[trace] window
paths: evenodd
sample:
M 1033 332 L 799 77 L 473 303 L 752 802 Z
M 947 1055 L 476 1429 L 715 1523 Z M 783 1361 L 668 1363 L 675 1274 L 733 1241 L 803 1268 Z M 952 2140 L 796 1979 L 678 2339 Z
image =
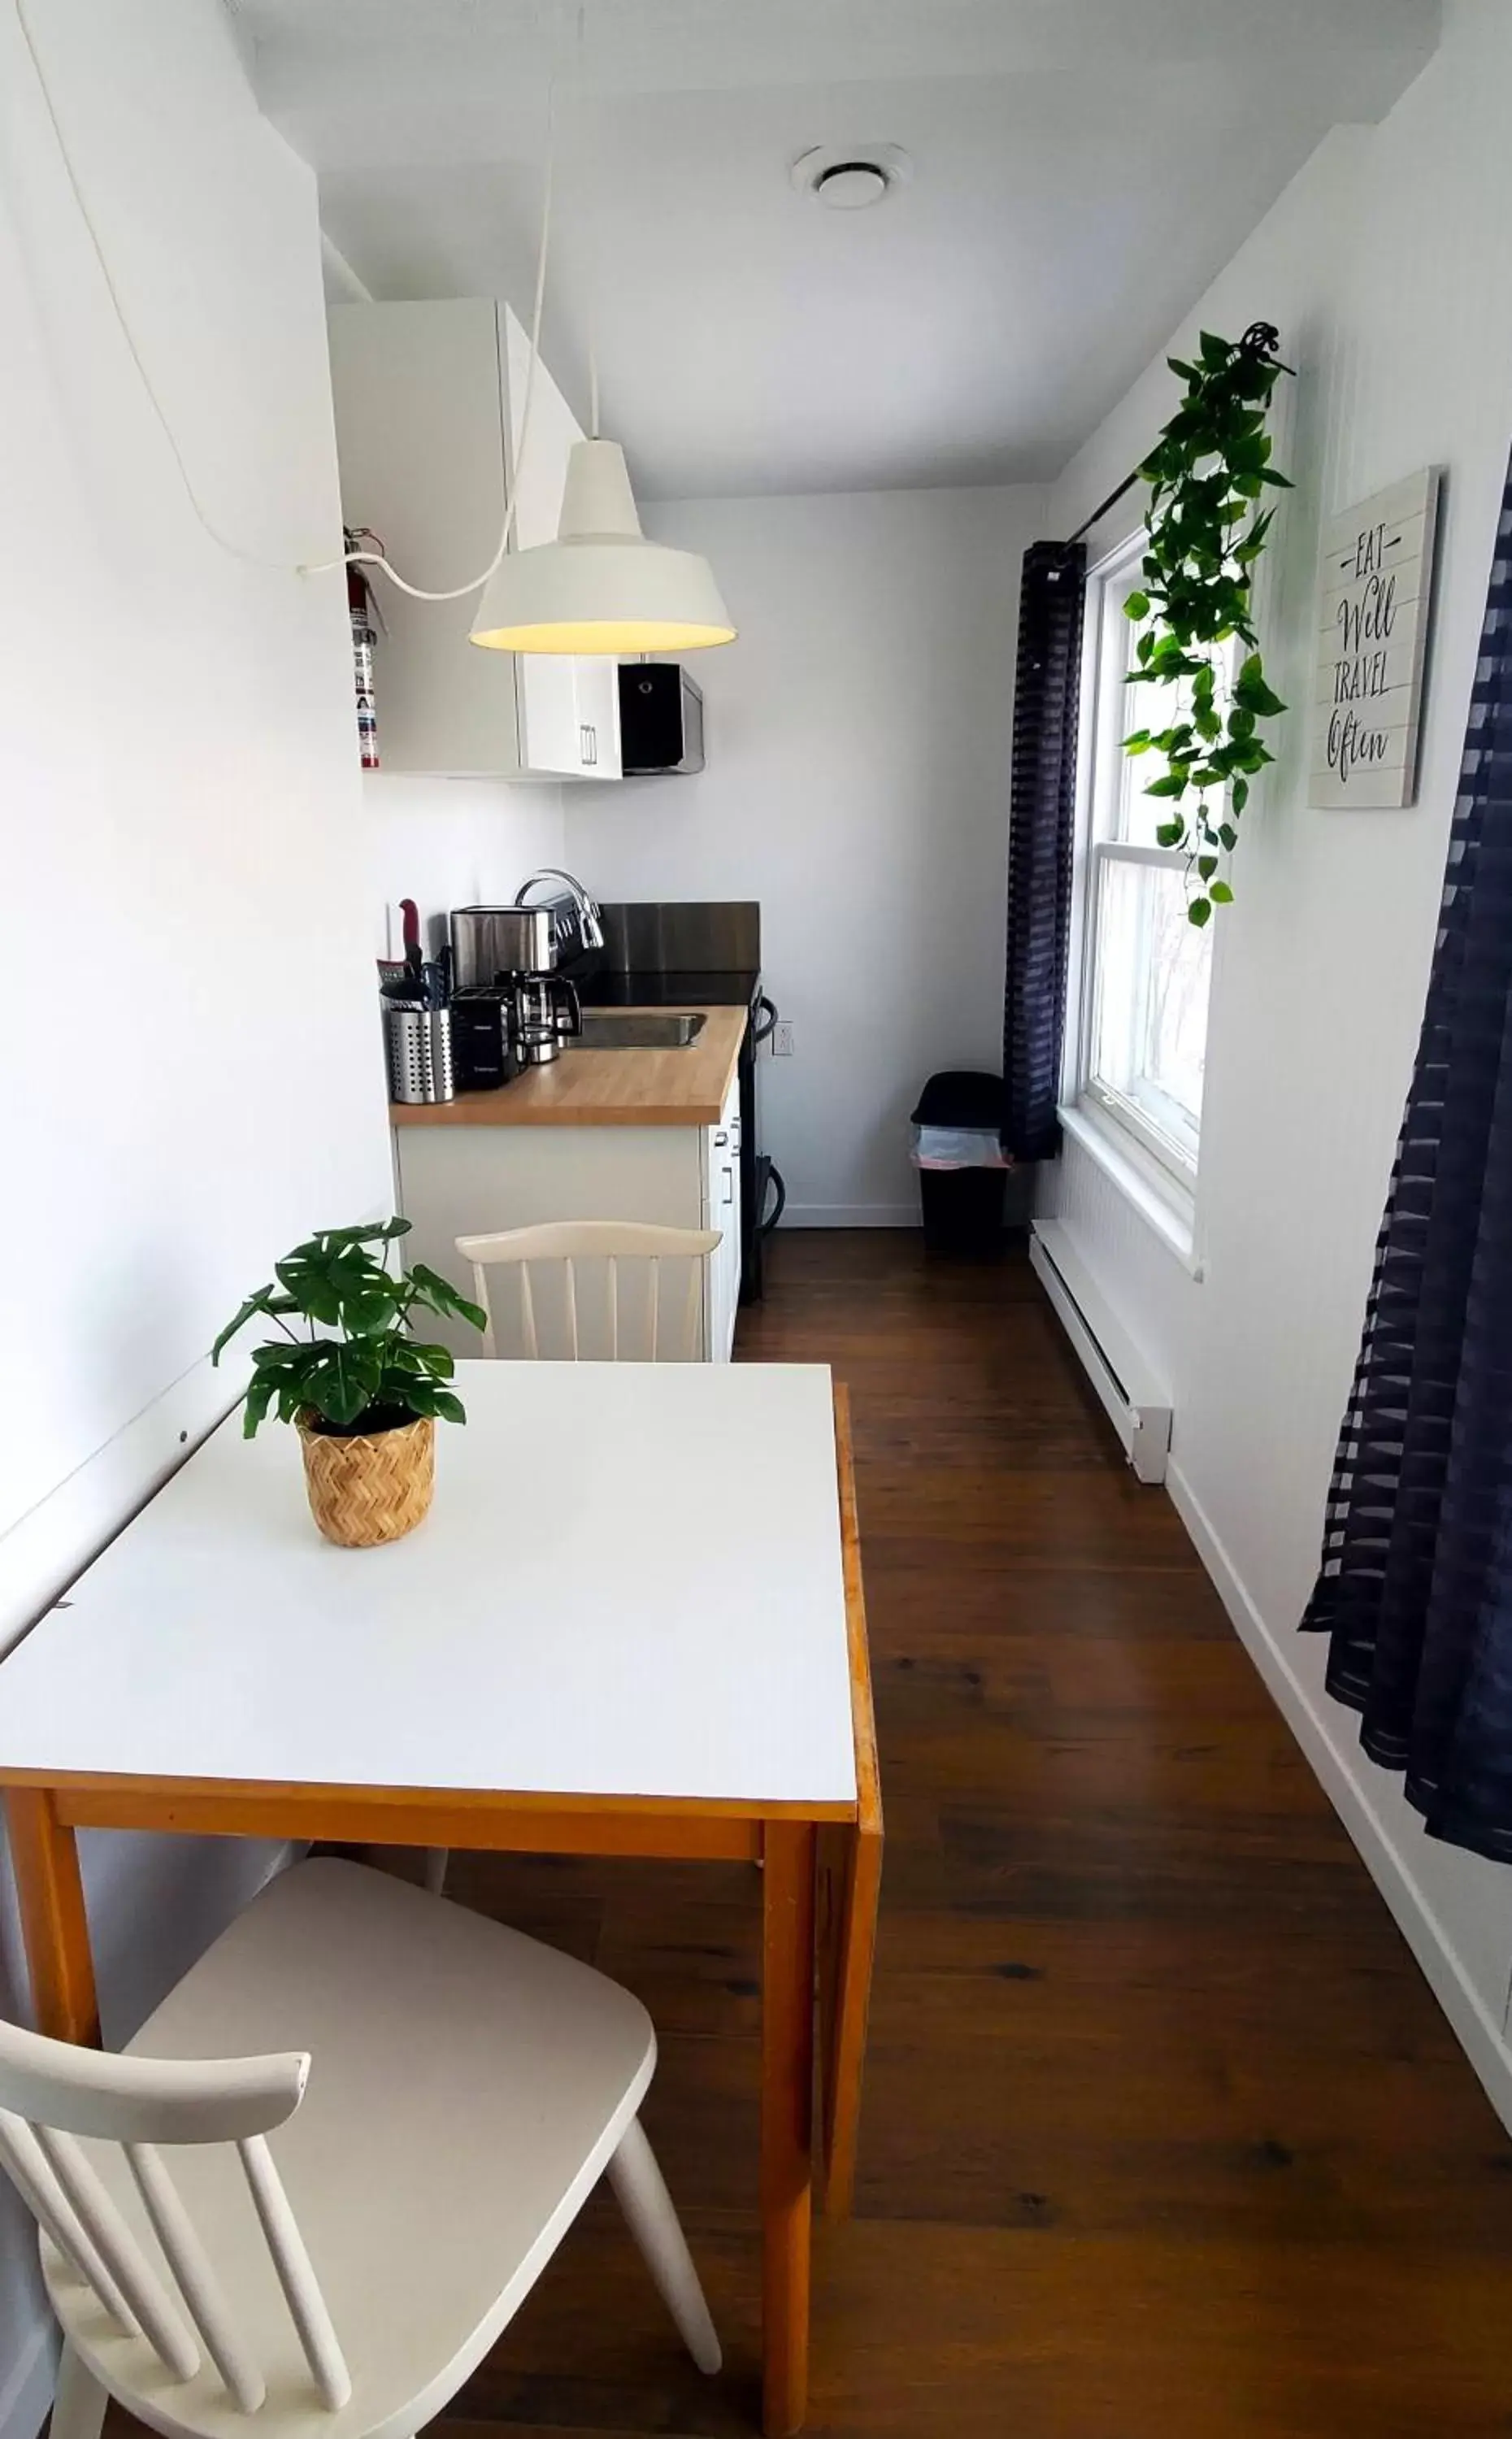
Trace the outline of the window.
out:
M 1212 951 L 1212 929 L 1198 930 L 1186 918 L 1185 853 L 1156 844 L 1156 828 L 1165 809 L 1144 792 L 1161 766 L 1151 754 L 1130 759 L 1120 741 L 1132 728 L 1169 726 L 1180 696 L 1175 688 L 1126 683 L 1133 667 L 1136 629 L 1124 614 L 1124 602 L 1138 584 L 1142 537 L 1094 572 L 1089 585 L 1088 633 L 1096 657 L 1089 695 L 1090 733 L 1084 740 L 1090 780 L 1083 935 L 1085 953 L 1079 1026 L 1078 1098 L 1123 1130 L 1177 1182 L 1190 1187 L 1198 1166 Z

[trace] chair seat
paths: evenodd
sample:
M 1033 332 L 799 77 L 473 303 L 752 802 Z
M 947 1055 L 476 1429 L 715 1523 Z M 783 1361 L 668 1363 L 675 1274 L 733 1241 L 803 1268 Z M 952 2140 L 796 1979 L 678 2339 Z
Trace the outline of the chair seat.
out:
M 186 1977 L 129 2045 L 133 2054 L 199 2058 L 306 2049 L 314 2059 L 304 2102 L 270 2142 L 353 2377 L 350 2403 L 330 2413 L 314 2392 L 233 2150 L 224 2145 L 165 2154 L 250 2349 L 268 2375 L 267 2422 L 276 2417 L 281 2439 L 401 2439 L 440 2411 L 507 2323 L 608 2163 L 649 2081 L 656 2055 L 652 2022 L 634 1997 L 595 1971 L 530 1939 L 361 1865 L 319 1858 L 278 1876 Z M 207 2362 L 190 2382 L 174 2380 L 141 2340 L 121 2336 L 44 2239 L 43 2264 L 57 2316 L 90 2367 L 133 2412 L 173 2439 L 248 2439 L 258 2420 L 240 2413 Z M 120 2151 L 93 2142 L 85 2146 L 155 2267 L 163 2262 Z

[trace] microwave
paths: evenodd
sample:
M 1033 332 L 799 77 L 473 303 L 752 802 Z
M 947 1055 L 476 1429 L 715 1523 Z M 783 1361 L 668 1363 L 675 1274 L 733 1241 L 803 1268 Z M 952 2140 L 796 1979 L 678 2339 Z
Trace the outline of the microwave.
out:
M 703 703 L 701 687 L 678 664 L 640 662 L 621 665 L 618 672 L 622 770 L 624 776 L 696 773 L 704 769 Z

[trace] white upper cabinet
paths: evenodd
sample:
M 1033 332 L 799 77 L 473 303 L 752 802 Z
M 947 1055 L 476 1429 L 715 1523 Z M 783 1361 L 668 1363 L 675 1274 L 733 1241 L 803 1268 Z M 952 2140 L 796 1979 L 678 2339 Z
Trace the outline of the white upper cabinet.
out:
M 486 300 L 335 306 L 329 313 L 333 396 L 345 521 L 372 527 L 401 574 L 429 590 L 448 590 L 482 571 L 495 549 L 504 513 L 506 471 L 519 454 L 530 342 L 511 310 Z M 620 777 L 616 663 L 488 651 L 468 641 L 477 596 L 451 603 L 417 602 L 379 577 L 375 587 L 386 631 L 378 636 L 375 678 L 380 761 L 385 771 L 532 778 Z M 538 364 L 519 473 L 514 547 L 531 547 L 555 539 L 570 447 L 584 436 L 556 384 Z

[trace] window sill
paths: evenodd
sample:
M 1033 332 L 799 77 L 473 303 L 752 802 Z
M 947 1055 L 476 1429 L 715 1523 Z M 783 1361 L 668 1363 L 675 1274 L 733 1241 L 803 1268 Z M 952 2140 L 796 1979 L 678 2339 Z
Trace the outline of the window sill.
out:
M 1081 1104 L 1060 1106 L 1058 1113 L 1064 1132 L 1087 1153 L 1194 1281 L 1201 1281 L 1203 1268 L 1195 1249 L 1195 1197 L 1129 1145 L 1123 1131 Z

